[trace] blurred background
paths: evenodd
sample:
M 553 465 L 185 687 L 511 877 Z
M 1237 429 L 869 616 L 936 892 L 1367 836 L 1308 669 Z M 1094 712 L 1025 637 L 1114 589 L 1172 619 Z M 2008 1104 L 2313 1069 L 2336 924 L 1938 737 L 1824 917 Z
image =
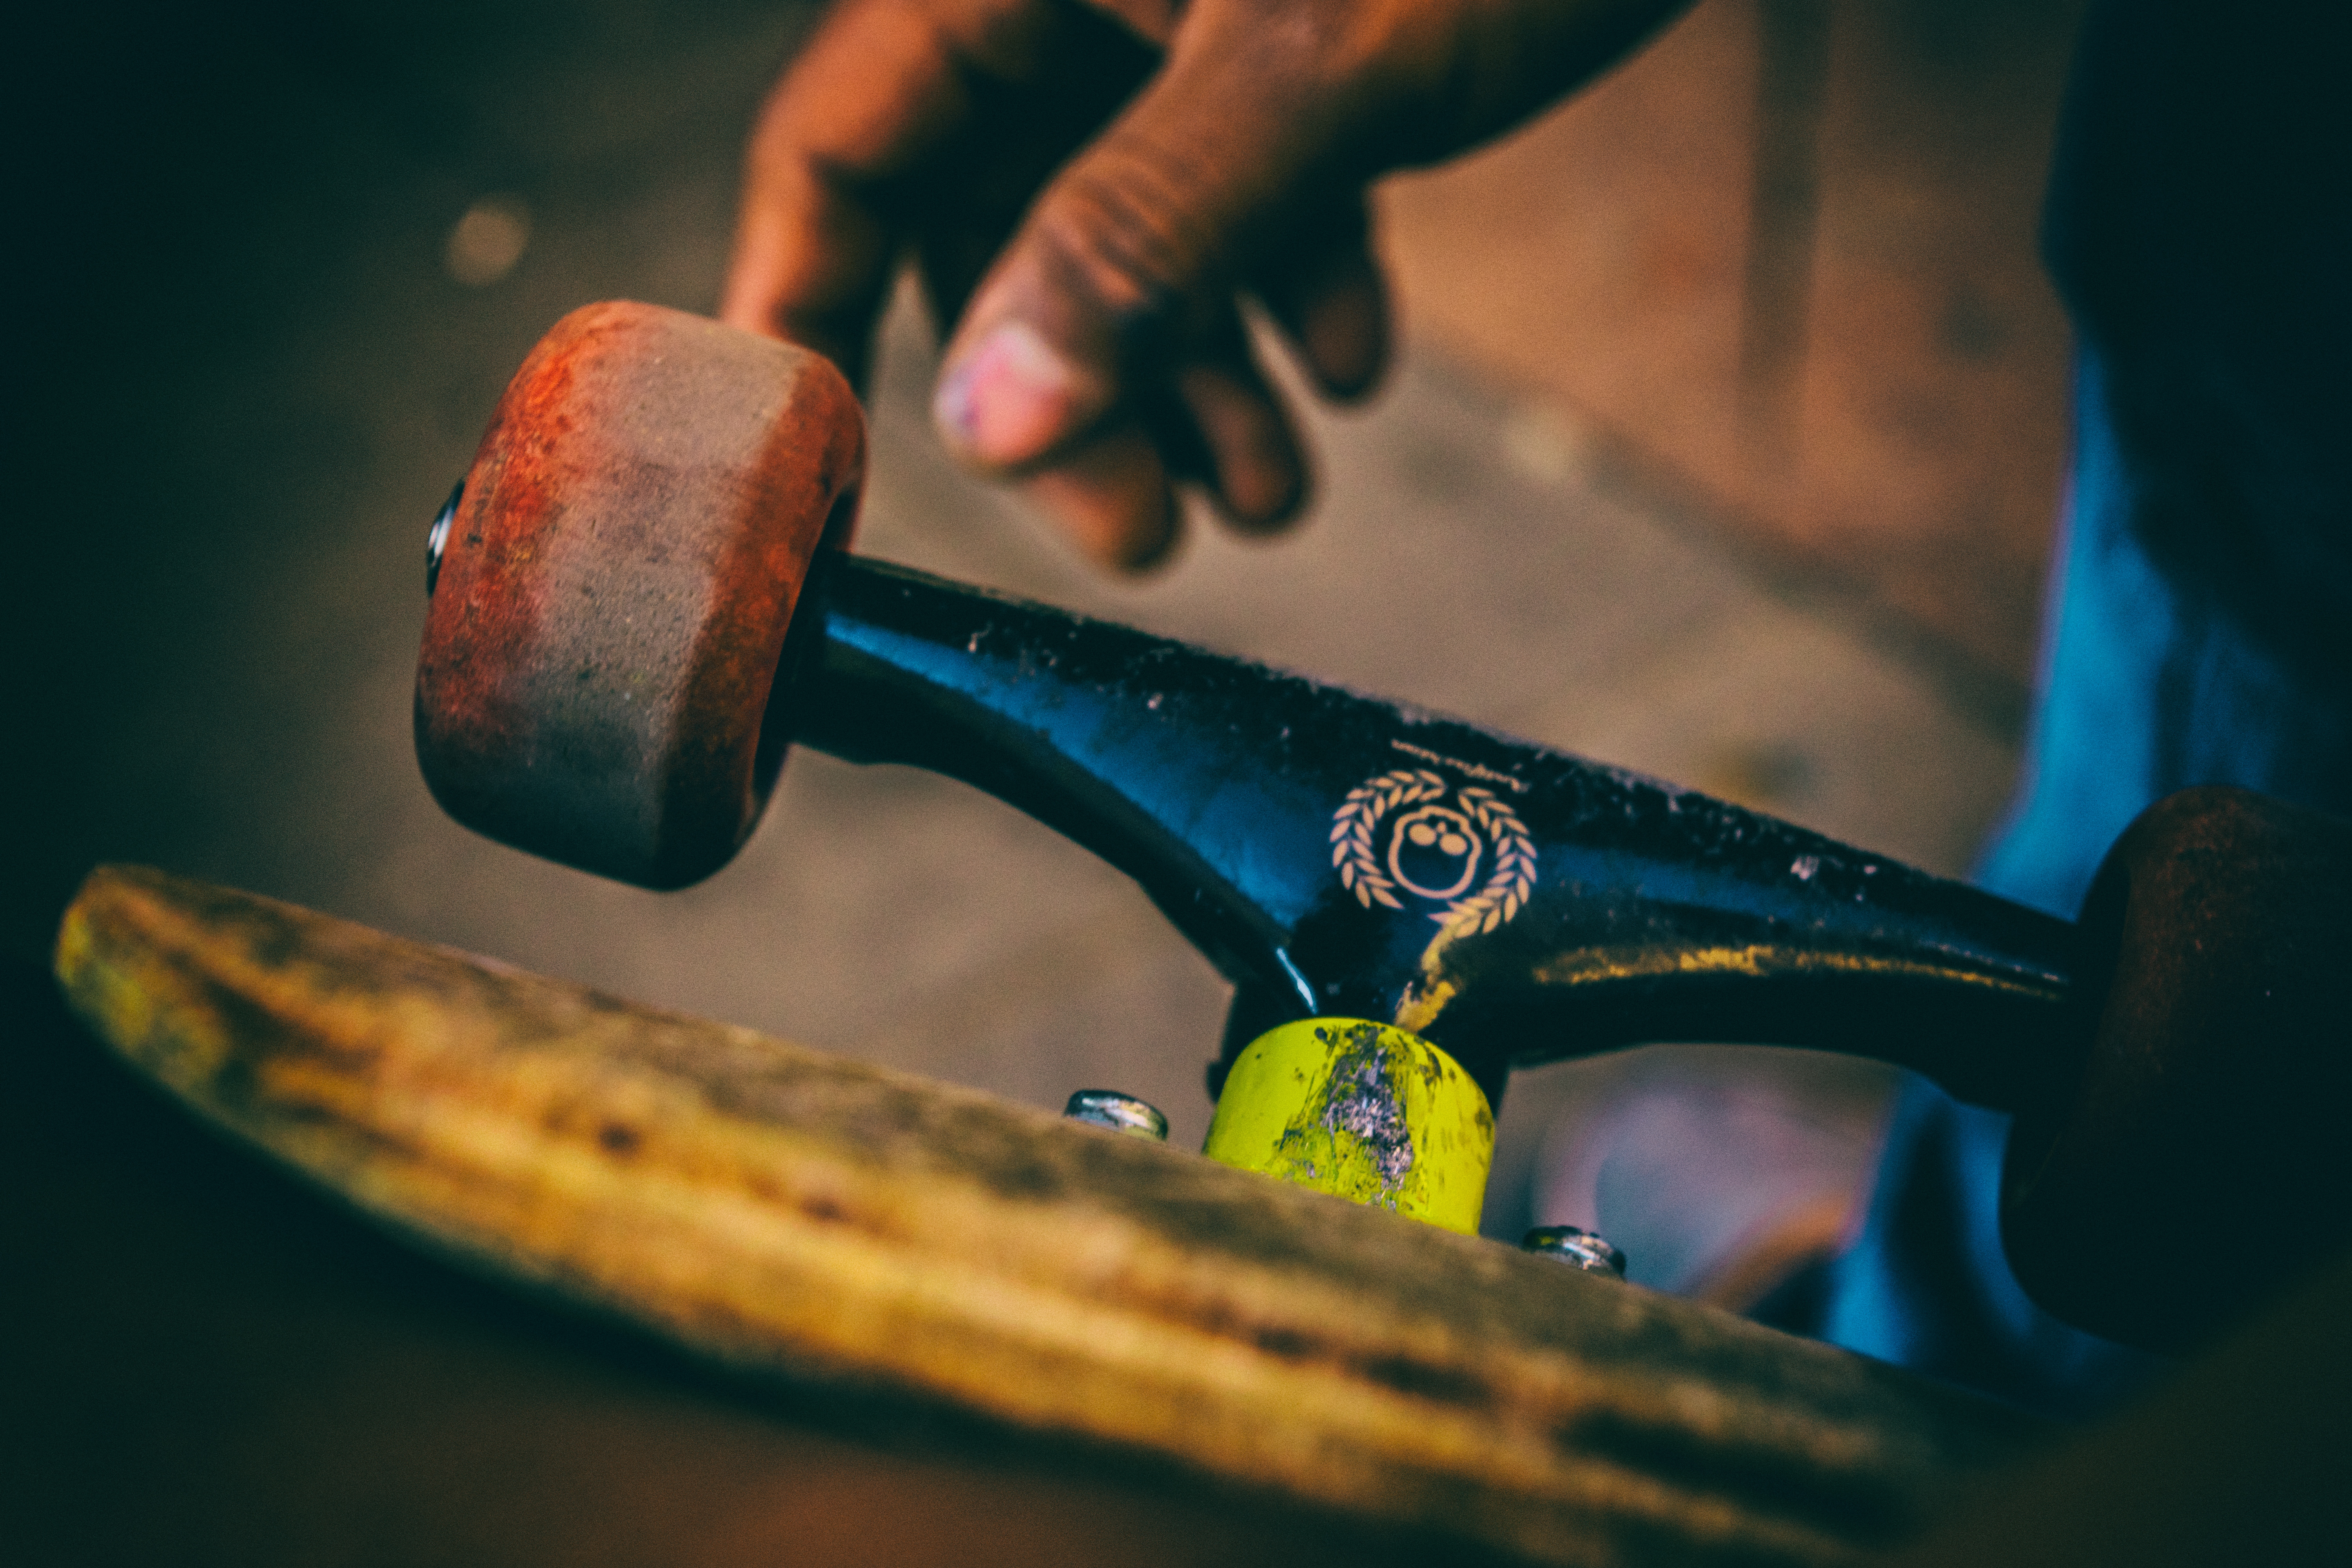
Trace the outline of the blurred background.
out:
M 991 799 L 932 776 L 795 754 L 764 826 L 735 866 L 687 893 L 647 895 L 530 860 L 443 819 L 418 781 L 408 734 L 425 523 L 470 455 L 506 377 L 559 314 L 600 297 L 711 309 L 726 258 L 740 146 L 759 99 L 815 13 L 807 3 L 501 0 L 190 9 L 93 1 L 41 17 L 12 49 L 7 693 L 0 939 L 38 958 L 79 875 L 100 859 L 146 860 L 696 1013 L 1055 1107 L 1076 1087 L 1116 1087 L 1154 1100 L 1195 1147 L 1227 989 L 1124 879 Z M 2065 436 L 2065 327 L 2033 254 L 2039 191 L 2078 0 L 1703 0 L 1654 47 L 1577 101 L 1462 163 L 1392 181 L 1381 202 L 1405 349 L 1385 393 L 1361 411 L 1315 416 L 1321 500 L 1295 535 L 1243 544 L 1204 527 L 1158 576 L 1113 584 L 1085 573 L 1015 504 L 955 472 L 929 435 L 929 327 L 904 300 L 887 326 L 862 550 L 1379 691 L 1725 795 L 1947 873 L 1963 871 L 2012 785 Z M 1596 1221 L 1633 1255 L 1634 1278 L 1742 1305 L 1845 1233 L 1881 1127 L 1887 1076 L 1836 1058 L 1678 1047 L 1522 1074 L 1507 1103 L 1489 1229 Z M 1716 1194 L 1698 1226 L 1677 1192 Z

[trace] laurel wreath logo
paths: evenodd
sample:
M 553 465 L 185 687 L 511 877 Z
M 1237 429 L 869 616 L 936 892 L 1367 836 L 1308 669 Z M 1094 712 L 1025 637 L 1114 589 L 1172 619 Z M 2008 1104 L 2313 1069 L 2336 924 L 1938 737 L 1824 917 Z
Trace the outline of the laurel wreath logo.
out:
M 1343 883 L 1364 906 L 1403 910 L 1395 881 L 1383 868 L 1374 847 L 1381 824 L 1395 812 L 1438 801 L 1451 792 L 1494 853 L 1491 872 L 1476 891 L 1450 902 L 1430 919 L 1463 934 L 1494 931 L 1517 914 L 1533 887 L 1537 855 L 1529 835 L 1516 813 L 1491 790 L 1473 786 L 1453 791 L 1442 776 L 1429 770 L 1400 769 L 1381 774 L 1351 790 L 1335 812 L 1332 832 L 1333 863 Z

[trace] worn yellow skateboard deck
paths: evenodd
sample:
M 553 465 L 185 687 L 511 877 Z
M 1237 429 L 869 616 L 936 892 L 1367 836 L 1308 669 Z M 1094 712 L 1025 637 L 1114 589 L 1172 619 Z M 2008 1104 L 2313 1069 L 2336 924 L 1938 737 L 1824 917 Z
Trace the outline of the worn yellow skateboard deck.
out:
M 670 1015 L 251 895 L 136 868 L 96 872 L 66 916 L 56 966 L 70 1005 L 108 1044 L 194 1110 L 417 1241 L 495 1275 L 623 1317 L 748 1377 L 877 1390 L 1512 1556 L 1559 1563 L 1840 1563 L 1907 1537 L 1958 1484 L 2034 1439 L 2025 1418 L 1871 1362 L 1701 1307 L 973 1092 L 806 1050 L 733 1026 Z

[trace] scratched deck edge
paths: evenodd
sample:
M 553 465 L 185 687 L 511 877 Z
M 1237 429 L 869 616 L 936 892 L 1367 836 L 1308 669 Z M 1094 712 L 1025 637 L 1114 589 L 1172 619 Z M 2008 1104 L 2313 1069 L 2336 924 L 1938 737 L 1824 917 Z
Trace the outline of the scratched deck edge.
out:
M 196 1112 L 389 1225 L 498 1278 L 527 1280 L 740 1372 L 939 1404 L 967 1416 L 1538 1561 L 1570 1563 L 1836 1563 L 1912 1532 L 1956 1483 L 2032 1440 L 2023 1418 L 1866 1361 L 1682 1303 L 966 1091 L 667 1014 L 252 896 L 132 868 L 94 873 L 62 928 L 57 969 L 72 1006 L 112 1047 Z

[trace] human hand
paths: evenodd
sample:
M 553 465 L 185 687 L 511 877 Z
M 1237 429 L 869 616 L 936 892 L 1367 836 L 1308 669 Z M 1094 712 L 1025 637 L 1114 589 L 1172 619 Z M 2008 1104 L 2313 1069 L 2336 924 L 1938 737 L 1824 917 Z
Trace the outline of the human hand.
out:
M 782 76 L 755 130 L 722 319 L 820 349 L 862 384 L 874 328 L 901 256 L 912 251 L 937 321 L 952 323 L 933 412 L 948 445 L 975 468 L 1020 479 L 1085 553 L 1105 563 L 1140 568 L 1165 554 L 1179 531 L 1173 482 L 1198 482 L 1233 526 L 1257 532 L 1286 523 L 1307 496 L 1307 463 L 1284 405 L 1254 359 L 1240 301 L 1259 300 L 1320 390 L 1338 399 L 1362 395 L 1381 374 L 1391 332 L 1385 287 L 1370 249 L 1366 187 L 1382 173 L 1449 156 L 1511 126 L 1610 64 L 1683 0 L 843 0 Z

